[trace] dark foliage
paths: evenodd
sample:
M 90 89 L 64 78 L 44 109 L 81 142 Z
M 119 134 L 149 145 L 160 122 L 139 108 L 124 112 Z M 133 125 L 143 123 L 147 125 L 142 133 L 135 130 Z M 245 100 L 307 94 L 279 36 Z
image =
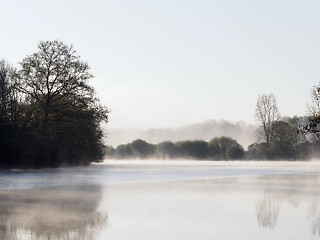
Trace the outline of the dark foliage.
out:
M 169 141 L 164 141 L 166 142 L 162 142 L 156 145 L 156 155 L 161 158 L 174 158 L 178 156 L 178 147 L 173 143 Z
M 45 41 L 38 44 L 38 51 L 22 60 L 20 70 L 14 69 L 3 61 L 0 61 L 0 109 L 1 113 L 0 120 L 0 168 L 30 168 L 57 167 L 63 165 L 71 165 L 88 164 L 102 159 L 104 152 L 102 141 L 103 134 L 99 124 L 103 121 L 108 122 L 108 109 L 100 105 L 98 100 L 95 96 L 93 88 L 87 83 L 91 77 L 87 63 L 81 61 L 72 46 L 68 46 L 59 41 Z
M 209 152 L 209 156 L 214 159 L 220 160 L 231 159 L 239 159 L 243 158 L 244 154 L 244 150 L 242 146 L 235 140 L 231 138 L 222 136 L 224 137 L 217 138 L 219 137 L 217 137 L 211 140 L 208 144 Z
M 245 155 L 245 152 L 242 146 L 238 145 L 234 146 L 232 146 L 227 148 L 226 153 L 225 152 L 226 159 L 230 160 L 243 159 Z
M 112 147 L 108 146 L 105 147 L 106 156 L 109 158 L 116 158 L 120 159 L 127 158 L 142 158 L 153 157 L 166 159 L 177 158 L 186 158 L 202 160 L 209 159 L 213 159 L 217 160 L 224 159 L 231 159 L 229 160 L 239 159 L 243 158 L 244 154 L 243 148 L 237 141 L 227 137 L 223 137 L 214 139 L 209 143 L 201 140 L 187 141 L 182 141 L 175 143 L 168 141 L 162 142 L 156 145 L 150 144 L 143 140 L 138 139 L 130 143 L 124 145 L 120 145 L 114 150 Z M 212 143 L 217 143 L 217 147 L 215 148 L 216 145 L 212 145 Z
M 124 145 L 120 145 L 115 149 L 109 146 L 105 147 L 106 156 L 109 158 L 116 158 L 120 159 L 129 158 L 139 158 L 143 159 L 152 157 L 166 159 L 185 158 L 201 160 L 289 160 L 305 160 L 313 158 L 320 158 L 320 141 L 306 141 L 306 139 L 298 130 L 300 125 L 298 120 L 295 116 L 294 118 L 289 118 L 284 121 L 276 121 L 272 124 L 273 132 L 271 143 L 264 142 L 254 143 L 248 146 L 247 152 L 236 140 L 229 137 L 216 137 L 207 142 L 201 140 L 191 141 L 182 141 L 175 143 L 168 141 L 162 142 L 156 145 L 150 144 L 143 140 L 139 139 Z
M 132 151 L 134 157 L 143 158 L 148 157 L 154 154 L 155 152 L 155 146 L 152 145 L 143 140 L 139 139 L 137 139 L 131 143 L 131 147 Z
M 133 152 L 131 147 L 130 144 L 126 144 L 128 145 L 120 145 L 116 148 L 115 153 L 116 151 L 116 157 L 121 158 L 132 158 L 133 156 Z

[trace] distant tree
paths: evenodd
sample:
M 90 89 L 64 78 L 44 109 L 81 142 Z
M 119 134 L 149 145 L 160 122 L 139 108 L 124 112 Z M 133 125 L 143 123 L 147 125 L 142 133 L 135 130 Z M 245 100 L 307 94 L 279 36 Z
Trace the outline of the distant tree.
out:
M 257 154 L 259 154 L 259 150 L 258 147 L 259 143 L 252 143 L 254 144 L 250 144 L 247 149 L 249 150 L 246 153 L 246 158 L 252 160 L 256 160 L 260 159 L 259 155 Z
M 270 144 L 269 144 L 265 142 L 261 142 L 263 143 L 259 143 L 257 147 L 258 147 L 258 155 L 260 159 L 269 159 L 271 158 L 270 153 Z
M 276 121 L 280 119 L 280 116 L 275 96 L 272 94 L 267 95 L 263 94 L 264 95 L 259 95 L 256 106 L 255 116 L 256 120 L 260 122 L 261 125 L 258 133 L 267 144 L 271 144 L 273 136 L 273 131 L 272 124 Z
M 222 152 L 223 150 L 221 149 L 220 140 L 218 137 L 215 137 L 215 138 L 209 141 L 208 146 L 208 151 L 209 157 L 217 160 L 222 159 L 224 159 L 224 153 Z
M 307 158 L 319 158 L 320 156 L 320 85 L 319 85 L 312 87 L 312 104 L 308 106 L 308 112 L 309 116 L 306 122 L 306 123 L 301 126 L 300 131 L 306 135 L 311 142 L 306 142 L 298 146 L 300 157 L 304 159 Z
M 252 144 L 248 146 L 247 158 L 252 159 L 299 159 L 306 158 L 306 154 L 307 148 L 302 144 L 305 142 L 305 138 L 299 131 L 299 129 L 302 119 L 301 117 L 294 117 L 290 118 L 286 117 L 279 121 L 274 121 L 272 124 L 272 142 L 268 144 L 267 142 L 257 143 Z
M 153 155 L 155 151 L 155 147 L 151 144 L 150 144 L 143 140 L 139 139 L 136 140 L 135 140 L 131 143 L 131 147 L 133 154 L 137 157 L 143 158 Z
M 257 143 L 252 144 L 248 146 L 247 158 L 252 159 L 291 159 L 298 158 L 298 154 L 296 154 L 296 147 L 294 144 L 295 139 L 293 133 L 291 126 L 287 122 L 281 121 L 276 121 L 272 124 L 273 134 L 272 142 L 268 144 L 267 142 Z
M 268 144 L 265 142 L 261 142 L 263 143 L 254 143 L 248 146 L 248 150 L 246 153 L 246 158 L 252 160 L 270 160 L 274 158 L 275 158 L 276 154 L 282 153 L 276 148 L 280 147 L 276 144 Z
M 308 122 L 302 128 L 302 132 L 311 134 L 315 139 L 319 140 L 320 138 L 320 85 L 318 86 L 314 86 L 312 89 L 312 104 L 308 106 L 309 116 Z
M 272 124 L 273 134 L 273 141 L 270 146 L 270 157 L 273 158 L 291 159 L 295 157 L 294 138 L 293 132 L 290 125 L 286 122 L 282 121 L 276 121 Z
M 231 146 L 227 148 L 225 155 L 226 155 L 226 159 L 231 160 L 237 160 L 235 159 L 239 160 L 244 158 L 245 154 L 245 152 L 242 146 L 238 145 L 234 146 Z
M 305 134 L 310 141 L 311 142 L 306 142 L 298 146 L 300 153 L 301 158 L 305 159 L 308 158 L 315 158 L 319 159 L 320 155 L 320 85 L 318 85 L 313 87 L 311 92 L 312 94 L 312 104 L 308 106 L 308 112 L 309 116 L 306 122 L 306 123 L 301 126 L 300 131 Z
M 119 158 L 132 158 L 133 156 L 133 152 L 130 144 L 122 144 L 118 146 L 117 147 L 115 150 L 116 156 Z
M 283 142 L 287 142 L 293 145 L 295 140 L 294 139 L 293 132 L 289 123 L 282 121 L 276 121 L 272 123 L 273 135 L 273 142 L 281 143 Z
M 183 157 L 198 159 L 203 159 L 207 157 L 208 147 L 207 142 L 200 140 L 196 140 L 192 141 L 182 141 L 177 143 L 178 151 L 180 156 Z
M 306 141 L 306 136 L 300 131 L 301 129 L 301 127 L 305 121 L 305 117 L 301 117 L 293 116 L 287 120 L 290 130 L 293 140 L 293 146 L 296 147 Z
M 242 146 L 235 140 L 229 137 L 221 136 L 223 137 L 217 137 L 209 141 L 208 146 L 208 150 L 211 158 L 218 159 L 227 159 L 228 157 L 232 158 L 233 157 L 233 153 L 230 152 L 233 151 L 237 151 L 241 149 L 243 150 Z M 229 148 L 234 148 L 234 150 L 230 150 L 229 156 L 227 157 L 226 153 Z
M 157 156 L 161 157 L 162 158 L 173 158 L 177 156 L 177 146 L 173 143 L 169 141 L 165 141 L 158 144 L 157 143 L 156 150 Z
M 108 145 L 104 145 L 103 147 L 103 151 L 104 155 L 108 158 L 112 158 L 115 157 L 116 152 L 114 148 L 112 146 Z
M 312 154 L 314 151 L 314 149 L 312 149 L 312 143 L 308 142 L 310 141 L 306 141 L 302 143 L 297 146 L 298 159 L 304 160 L 312 158 Z

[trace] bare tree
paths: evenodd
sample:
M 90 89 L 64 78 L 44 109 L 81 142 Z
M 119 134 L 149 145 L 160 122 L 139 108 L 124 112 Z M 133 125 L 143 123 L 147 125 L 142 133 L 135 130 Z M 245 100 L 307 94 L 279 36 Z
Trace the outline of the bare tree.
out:
M 275 96 L 272 94 L 267 95 L 265 94 L 261 94 L 263 95 L 259 95 L 256 106 L 255 117 L 256 120 L 260 122 L 261 126 L 260 126 L 258 134 L 262 137 L 264 141 L 268 144 L 272 142 L 273 130 L 272 126 L 274 122 L 280 119 L 280 116 Z

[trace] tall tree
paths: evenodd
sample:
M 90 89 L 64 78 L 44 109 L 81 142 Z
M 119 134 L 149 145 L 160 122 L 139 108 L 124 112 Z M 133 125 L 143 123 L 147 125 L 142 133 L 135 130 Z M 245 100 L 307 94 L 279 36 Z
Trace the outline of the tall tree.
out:
M 49 164 L 54 166 L 63 162 L 74 164 L 81 162 L 86 163 L 100 158 L 102 153 L 102 132 L 99 125 L 103 121 L 108 122 L 108 109 L 100 104 L 95 95 L 94 90 L 88 83 L 93 76 L 89 71 L 90 69 L 87 63 L 81 60 L 72 46 L 67 45 L 60 41 L 54 41 L 44 41 L 39 43 L 38 47 L 38 51 L 23 59 L 21 63 L 21 69 L 17 74 L 17 87 L 23 95 L 29 111 L 28 116 L 34 131 L 39 141 L 39 159 L 51 159 Z
M 17 129 L 17 121 L 19 113 L 18 93 L 14 87 L 13 74 L 16 70 L 11 66 L 4 60 L 0 60 L 0 167 L 7 167 L 13 164 L 14 160 L 17 158 L 18 148 L 17 150 L 18 142 L 16 141 Z
M 11 124 L 15 122 L 17 117 L 18 101 L 18 94 L 14 86 L 14 82 L 13 78 L 15 71 L 16 70 L 5 61 L 4 60 L 0 60 L 0 119 L 2 123 L 7 123 L 5 124 L 11 123 Z
M 89 106 L 93 106 L 97 100 L 94 96 L 94 91 L 92 87 L 88 85 L 88 80 L 94 76 L 89 71 L 89 67 L 87 63 L 80 60 L 80 58 L 76 53 L 72 46 L 65 45 L 62 41 L 44 41 L 39 43 L 38 48 L 38 52 L 24 58 L 20 64 L 22 68 L 19 72 L 19 82 L 18 86 L 20 91 L 25 94 L 27 100 L 33 103 L 36 102 L 41 110 L 42 124 L 46 127 L 50 114 L 58 112 L 59 106 L 68 104 L 74 108 L 85 108 Z M 104 119 L 108 119 L 105 114 Z
M 261 94 L 263 95 L 259 95 L 256 106 L 255 115 L 255 119 L 260 122 L 261 125 L 259 129 L 259 134 L 268 145 L 272 142 L 273 132 L 273 123 L 281 118 L 280 117 L 280 116 L 275 96 L 272 94 L 267 95 L 265 94 Z

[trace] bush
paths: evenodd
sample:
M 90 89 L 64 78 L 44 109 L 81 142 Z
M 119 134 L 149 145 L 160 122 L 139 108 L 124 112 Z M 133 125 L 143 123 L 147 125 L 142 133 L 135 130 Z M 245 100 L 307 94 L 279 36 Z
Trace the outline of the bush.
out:
M 150 156 L 155 153 L 155 147 L 151 144 L 150 144 L 143 140 L 139 139 L 137 139 L 131 143 L 131 148 L 134 156 L 136 157 L 145 158 Z
M 197 140 L 193 141 L 186 141 L 178 142 L 177 144 L 179 155 L 182 157 L 192 158 L 199 159 L 203 159 L 207 157 L 208 155 L 208 146 L 207 142 L 200 140 Z
M 234 146 L 228 147 L 228 149 L 226 151 L 226 159 L 231 160 L 239 159 L 243 159 L 245 155 L 245 154 L 244 150 L 242 146 L 238 145 L 239 146 Z
M 176 145 L 173 143 L 169 141 L 159 143 L 156 147 L 156 154 L 161 158 L 172 158 L 176 157 L 178 153 L 177 154 L 178 149 Z

